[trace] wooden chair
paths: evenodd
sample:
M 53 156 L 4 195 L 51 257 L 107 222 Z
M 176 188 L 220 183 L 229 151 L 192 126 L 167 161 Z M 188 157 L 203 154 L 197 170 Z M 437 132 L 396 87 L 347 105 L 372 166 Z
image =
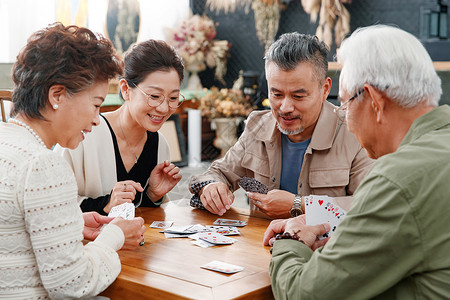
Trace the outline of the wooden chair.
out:
M 6 122 L 6 110 L 4 101 L 11 101 L 12 99 L 12 91 L 10 90 L 0 90 L 0 106 L 1 112 L 2 122 Z

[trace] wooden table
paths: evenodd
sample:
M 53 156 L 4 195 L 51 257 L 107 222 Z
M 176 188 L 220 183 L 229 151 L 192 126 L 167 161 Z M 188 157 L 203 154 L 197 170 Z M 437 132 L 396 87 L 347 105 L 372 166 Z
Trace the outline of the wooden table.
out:
M 122 264 L 122 271 L 114 283 L 100 295 L 114 299 L 232 299 L 273 299 L 268 268 L 271 256 L 269 247 L 264 247 L 262 241 L 263 235 L 270 221 L 265 219 L 250 216 L 247 210 L 232 209 L 221 217 L 247 221 L 248 225 L 240 228 L 241 235 L 233 237 L 239 241 L 231 245 L 217 246 L 202 248 L 191 243 L 191 238 L 177 238 L 167 239 L 159 229 L 148 228 L 145 233 L 145 245 L 133 251 L 118 251 Z M 188 207 L 185 200 L 167 202 L 160 208 L 136 208 L 136 215 L 144 218 L 147 227 L 154 221 L 174 221 L 174 225 L 186 225 L 195 224 L 210 225 L 219 217 L 208 212 Z M 243 271 L 229 275 L 200 268 L 200 266 L 214 260 L 218 260 L 245 267 Z

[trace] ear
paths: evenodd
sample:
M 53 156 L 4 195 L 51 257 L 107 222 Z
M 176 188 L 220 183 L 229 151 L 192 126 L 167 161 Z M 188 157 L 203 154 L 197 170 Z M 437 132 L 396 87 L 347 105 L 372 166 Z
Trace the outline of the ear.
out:
M 370 96 L 371 100 L 371 106 L 376 115 L 376 119 L 377 123 L 382 123 L 382 120 L 385 113 L 386 105 L 386 100 L 382 92 L 379 91 L 375 88 L 369 84 L 365 84 L 364 87 L 365 92 Z
M 54 85 L 53 85 L 49 88 L 48 97 L 49 102 L 50 106 L 56 105 L 60 105 L 63 101 L 64 100 L 63 97 L 65 97 L 67 93 L 66 87 L 62 85 L 58 84 Z
M 327 99 L 331 89 L 332 83 L 331 78 L 329 77 L 327 77 L 324 82 L 322 86 L 323 90 L 323 97 L 322 101 L 325 101 Z
M 129 96 L 130 88 L 126 80 L 126 79 L 120 79 L 119 81 L 119 85 L 122 96 L 122 98 L 126 101 L 127 101 L 129 100 Z

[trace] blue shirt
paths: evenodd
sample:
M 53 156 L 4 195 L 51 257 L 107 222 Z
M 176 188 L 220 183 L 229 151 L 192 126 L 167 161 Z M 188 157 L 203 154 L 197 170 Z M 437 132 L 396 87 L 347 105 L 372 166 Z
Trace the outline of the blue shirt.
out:
M 296 195 L 298 191 L 298 181 L 300 174 L 303 162 L 305 152 L 311 140 L 311 139 L 302 142 L 296 143 L 290 141 L 287 135 L 282 134 L 282 163 L 280 185 L 280 189 L 283 190 L 288 191 Z

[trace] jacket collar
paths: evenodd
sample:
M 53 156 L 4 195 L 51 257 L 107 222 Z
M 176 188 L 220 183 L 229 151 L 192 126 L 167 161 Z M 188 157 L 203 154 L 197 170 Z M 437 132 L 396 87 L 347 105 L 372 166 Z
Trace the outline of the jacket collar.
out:
M 324 101 L 320 114 L 311 138 L 310 147 L 316 150 L 323 150 L 331 148 L 336 132 L 342 124 L 337 117 L 333 110 L 335 106 L 327 101 Z M 262 120 L 262 124 L 267 124 L 267 126 L 262 126 L 256 134 L 256 139 L 273 143 L 280 138 L 281 134 L 276 125 L 276 121 L 271 112 L 267 114 L 263 115 Z
M 427 133 L 438 129 L 445 126 L 449 125 L 450 121 L 450 107 L 447 105 L 442 105 L 421 116 L 414 121 L 411 126 L 401 143 L 400 146 L 408 144 L 419 138 L 423 135 Z

